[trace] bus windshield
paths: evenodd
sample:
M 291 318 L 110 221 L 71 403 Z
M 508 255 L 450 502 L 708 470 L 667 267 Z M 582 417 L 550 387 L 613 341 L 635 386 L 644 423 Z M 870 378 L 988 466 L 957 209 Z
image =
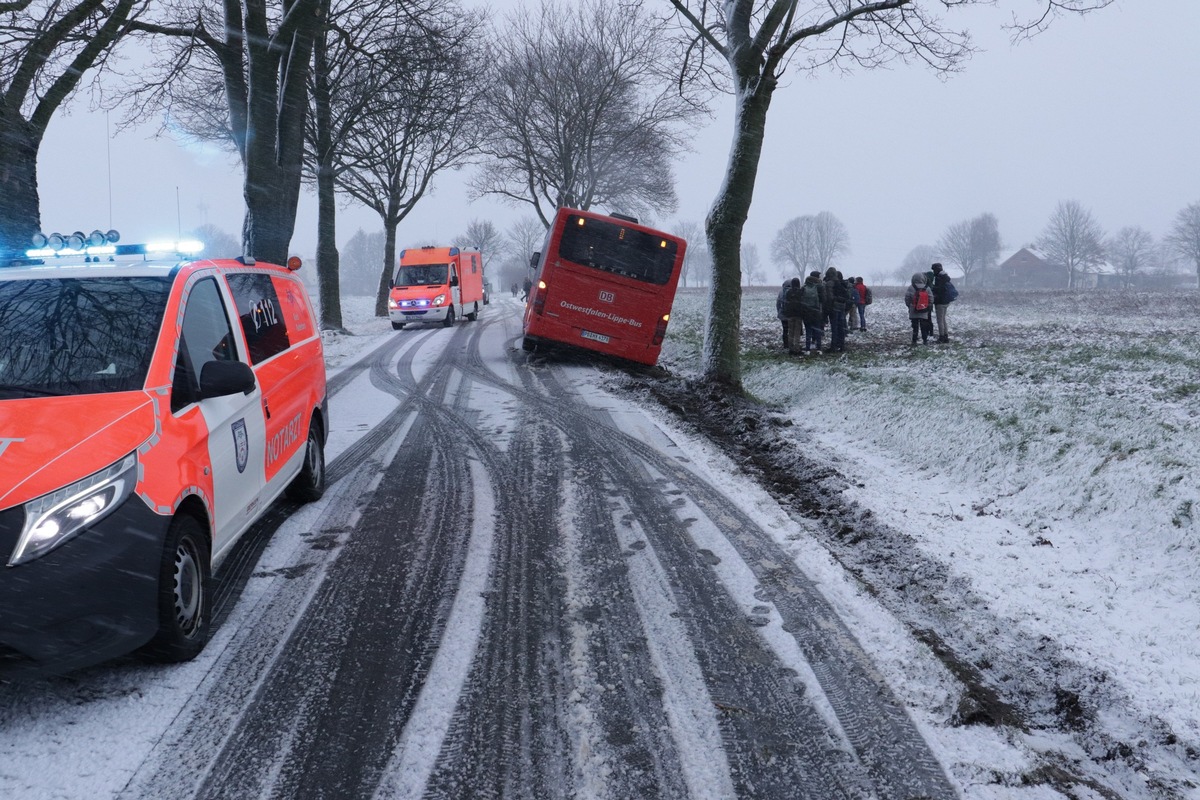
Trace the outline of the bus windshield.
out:
M 404 265 L 399 269 L 394 286 L 405 287 L 435 285 L 443 285 L 447 283 L 448 264 L 423 264 L 421 265 Z
M 562 258 L 578 264 L 658 285 L 666 285 L 671 278 L 676 258 L 677 246 L 675 242 L 609 221 L 570 215 L 563 229 L 558 252 Z

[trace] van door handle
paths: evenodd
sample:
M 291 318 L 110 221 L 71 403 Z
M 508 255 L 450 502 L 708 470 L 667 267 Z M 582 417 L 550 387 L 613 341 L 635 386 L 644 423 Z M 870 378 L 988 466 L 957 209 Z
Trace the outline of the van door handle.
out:
M 271 419 L 271 414 L 268 403 L 265 397 L 263 399 L 263 406 L 265 414 L 266 419 Z

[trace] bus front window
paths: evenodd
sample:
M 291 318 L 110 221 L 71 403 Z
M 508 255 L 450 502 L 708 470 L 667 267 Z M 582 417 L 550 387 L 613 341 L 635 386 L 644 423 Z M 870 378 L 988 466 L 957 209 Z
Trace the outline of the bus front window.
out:
M 398 287 L 406 287 L 436 285 L 446 285 L 449 265 L 445 264 L 423 264 L 421 265 L 403 265 L 399 270 L 394 285 Z
M 664 286 L 670 279 L 674 266 L 677 249 L 676 243 L 635 229 L 603 220 L 572 215 L 566 220 L 559 246 L 559 255 L 565 259 L 581 265 Z

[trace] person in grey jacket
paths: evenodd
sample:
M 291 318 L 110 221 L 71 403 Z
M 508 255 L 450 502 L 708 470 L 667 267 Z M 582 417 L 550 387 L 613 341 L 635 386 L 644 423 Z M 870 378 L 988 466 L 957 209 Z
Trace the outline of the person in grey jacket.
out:
M 926 284 L 926 276 L 919 272 L 912 275 L 911 282 L 904 296 L 904 301 L 908 309 L 908 314 L 912 328 L 912 337 L 911 344 L 917 344 L 919 334 L 923 343 L 927 344 L 933 328 L 931 317 L 933 305 L 933 298 L 932 293 Z

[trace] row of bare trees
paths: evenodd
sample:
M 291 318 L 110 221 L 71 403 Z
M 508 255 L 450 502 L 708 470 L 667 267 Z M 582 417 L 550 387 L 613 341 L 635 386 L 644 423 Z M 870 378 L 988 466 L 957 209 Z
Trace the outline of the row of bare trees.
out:
M 1141 226 L 1125 226 L 1109 237 L 1091 211 L 1075 199 L 1057 203 L 1041 233 L 1031 245 L 1050 263 L 1060 266 L 1067 272 L 1067 288 L 1075 288 L 1083 275 L 1098 271 L 1106 265 L 1118 274 L 1125 285 L 1131 285 L 1138 276 L 1150 273 L 1168 274 L 1175 271 L 1175 264 L 1182 262 L 1195 267 L 1198 283 L 1200 279 L 1200 201 L 1179 211 L 1168 233 L 1159 241 Z M 951 225 L 935 245 L 920 245 L 910 251 L 894 274 L 904 282 L 913 273 L 926 271 L 932 261 L 943 261 L 957 268 L 966 283 L 983 283 L 993 274 L 1003 250 L 997 218 L 989 212 Z

